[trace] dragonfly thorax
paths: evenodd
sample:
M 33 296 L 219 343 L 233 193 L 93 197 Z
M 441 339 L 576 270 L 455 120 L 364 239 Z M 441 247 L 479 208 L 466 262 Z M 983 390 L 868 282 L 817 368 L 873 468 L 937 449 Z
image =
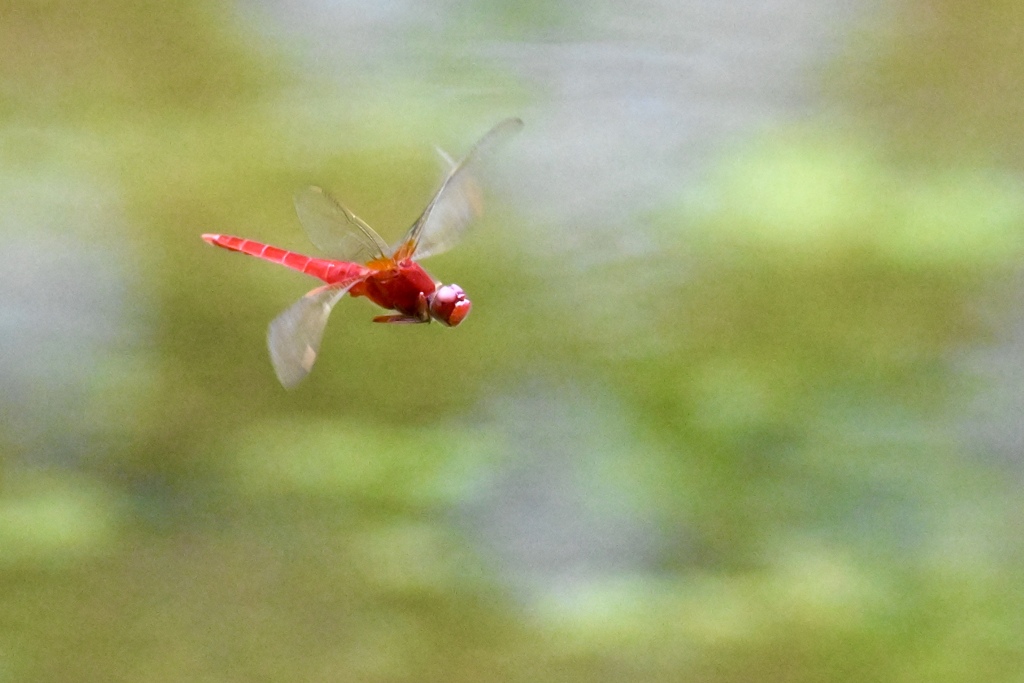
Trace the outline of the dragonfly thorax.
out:
M 428 304 L 431 317 L 448 326 L 457 326 L 469 313 L 472 305 L 462 288 L 455 284 L 441 286 L 428 296 Z

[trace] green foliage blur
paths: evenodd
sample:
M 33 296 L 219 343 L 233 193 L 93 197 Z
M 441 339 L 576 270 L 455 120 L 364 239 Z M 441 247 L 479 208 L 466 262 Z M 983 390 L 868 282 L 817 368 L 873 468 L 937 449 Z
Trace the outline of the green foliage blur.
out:
M 0 1 L 0 209 L 4 243 L 65 250 L 84 278 L 44 268 L 68 300 L 24 278 L 40 269 L 14 258 L 1 276 L 65 342 L 27 335 L 15 299 L 1 309 L 4 336 L 54 358 L 48 369 L 18 363 L 26 382 L 7 387 L 0 430 L 0 681 L 103 681 L 1011 681 L 1024 669 L 1024 573 L 1019 465 L 993 456 L 963 425 L 986 380 L 963 359 L 999 344 L 1024 246 L 1024 116 L 1024 6 L 1007 0 L 976 7 L 949 0 L 908 0 L 889 12 L 884 31 L 869 22 L 822 80 L 841 116 L 785 125 L 723 153 L 700 186 L 634 219 L 656 248 L 586 269 L 568 253 L 536 248 L 513 202 L 498 201 L 464 248 L 429 263 L 430 271 L 471 291 L 474 316 L 456 331 L 369 325 L 372 309 L 360 300 L 336 308 L 316 369 L 297 392 L 276 384 L 263 344 L 266 323 L 311 285 L 296 274 L 205 246 L 200 232 L 237 234 L 304 251 L 290 193 L 304 184 L 325 184 L 390 239 L 416 217 L 438 177 L 433 142 L 458 155 L 493 123 L 542 95 L 439 47 L 437 70 L 481 88 L 455 102 L 426 98 L 416 83 L 354 75 L 341 84 L 311 83 L 287 52 L 219 3 Z M 466 524 L 491 482 L 525 458 L 526 435 L 551 449 L 538 455 L 575 476 L 580 516 L 633 518 L 657 542 L 651 561 L 561 588 L 522 589 L 508 575 Z M 518 38 L 573 26 L 562 5 L 477 3 L 454 33 Z M 546 437 L 508 404 L 518 396 L 552 402 L 559 431 Z M 110 328 L 94 338 L 65 326 L 67 301 Z

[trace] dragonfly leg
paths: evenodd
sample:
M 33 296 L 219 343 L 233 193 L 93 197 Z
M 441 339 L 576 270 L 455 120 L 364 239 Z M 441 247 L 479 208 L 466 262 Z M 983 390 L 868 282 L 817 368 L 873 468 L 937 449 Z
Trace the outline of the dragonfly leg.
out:
M 378 323 L 403 324 L 413 324 L 428 323 L 430 319 L 424 320 L 415 316 L 410 316 L 399 314 L 394 315 L 378 316 L 373 318 L 373 322 Z

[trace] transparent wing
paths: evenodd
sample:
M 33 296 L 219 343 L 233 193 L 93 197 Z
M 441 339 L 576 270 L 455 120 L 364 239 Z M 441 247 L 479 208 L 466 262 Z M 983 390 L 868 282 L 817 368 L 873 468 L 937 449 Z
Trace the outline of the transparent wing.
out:
M 485 160 L 493 150 L 523 127 L 523 122 L 517 118 L 509 118 L 496 125 L 483 137 L 461 161 L 451 167 L 437 192 L 422 214 L 395 249 L 395 258 L 413 257 L 419 259 L 444 252 L 456 244 L 472 221 L 482 213 L 483 205 L 482 189 L 476 177 L 481 161 Z
M 309 373 L 317 357 L 328 317 L 333 307 L 360 278 L 313 289 L 274 319 L 268 329 L 268 347 L 275 372 L 282 385 L 287 388 L 293 388 Z
M 296 194 L 294 201 L 297 214 L 311 241 L 326 255 L 334 259 L 362 263 L 384 256 L 388 251 L 388 245 L 372 228 L 321 188 L 310 185 Z

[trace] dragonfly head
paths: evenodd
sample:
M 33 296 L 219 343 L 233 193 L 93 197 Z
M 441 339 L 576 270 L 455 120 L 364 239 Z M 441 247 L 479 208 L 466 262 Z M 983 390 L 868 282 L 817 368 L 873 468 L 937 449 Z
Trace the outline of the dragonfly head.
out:
M 457 326 L 469 313 L 472 305 L 462 288 L 455 284 L 439 286 L 429 298 L 429 309 L 432 317 L 445 325 L 452 327 Z

